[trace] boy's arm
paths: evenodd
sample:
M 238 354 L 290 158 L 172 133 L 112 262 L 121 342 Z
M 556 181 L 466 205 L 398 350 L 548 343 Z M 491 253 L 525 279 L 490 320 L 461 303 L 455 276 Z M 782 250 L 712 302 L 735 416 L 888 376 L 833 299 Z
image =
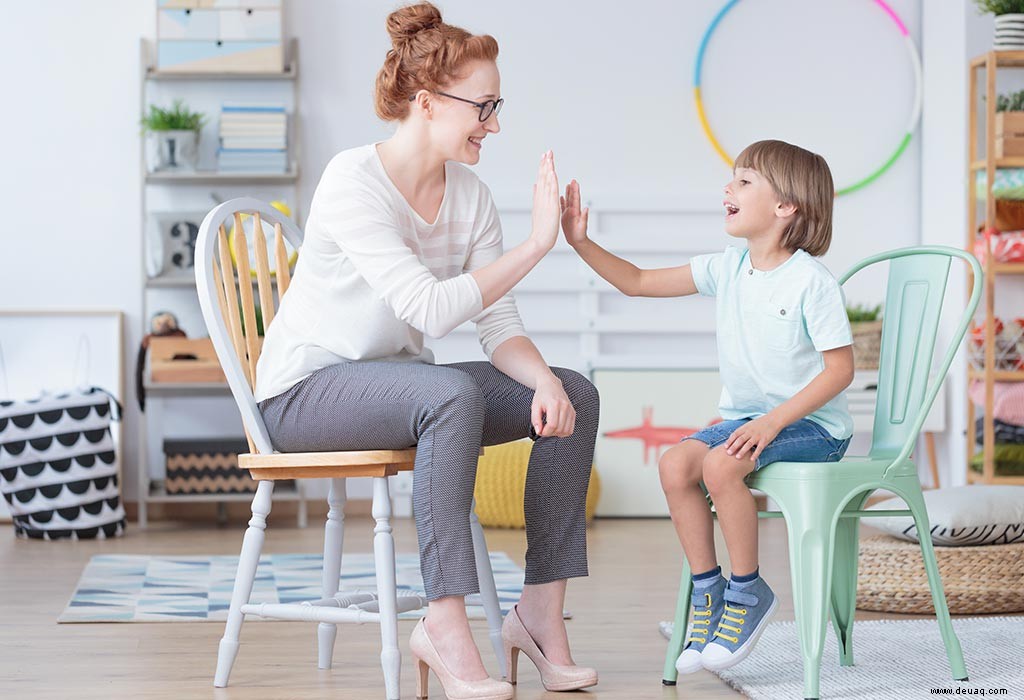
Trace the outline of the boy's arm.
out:
M 641 269 L 629 262 L 611 253 L 589 239 L 585 239 L 582 243 L 572 246 L 582 259 L 603 278 L 609 282 L 626 295 L 636 297 L 674 297 L 696 294 L 697 290 L 689 264 L 671 268 Z
M 627 296 L 660 297 L 672 297 L 696 294 L 697 290 L 689 264 L 671 268 L 644 270 L 602 248 L 587 237 L 588 209 L 581 209 L 579 185 L 574 179 L 567 187 L 565 196 L 561 199 L 562 215 L 562 227 L 566 240 L 593 270 Z
M 852 383 L 854 376 L 854 364 L 852 346 L 847 346 L 823 351 L 824 368 L 809 384 L 791 398 L 781 404 L 768 414 L 773 416 L 780 429 L 805 417 L 827 403 L 848 387 Z
M 795 395 L 765 415 L 750 422 L 735 431 L 725 444 L 726 452 L 740 459 L 750 450 L 750 460 L 756 460 L 765 447 L 787 426 L 805 417 L 827 403 L 850 385 L 854 377 L 854 366 L 852 345 L 822 351 L 825 367 L 811 382 Z

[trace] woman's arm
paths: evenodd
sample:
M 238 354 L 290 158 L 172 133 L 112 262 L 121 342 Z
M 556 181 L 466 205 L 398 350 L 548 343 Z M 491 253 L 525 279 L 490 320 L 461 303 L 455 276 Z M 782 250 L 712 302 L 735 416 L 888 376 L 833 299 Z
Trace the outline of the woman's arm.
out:
M 606 280 L 627 296 L 636 297 L 675 297 L 696 294 L 698 291 L 689 265 L 656 269 L 641 269 L 604 249 L 587 237 L 589 208 L 580 209 L 580 192 L 578 184 L 574 179 L 567 187 L 565 196 L 561 199 L 562 213 L 562 227 L 567 241 L 587 264 Z
M 568 436 L 573 433 L 575 421 L 575 411 L 564 390 L 561 381 L 553 374 L 536 347 L 528 337 L 516 336 L 504 341 L 496 348 L 491 357 L 492 364 L 502 372 L 521 384 L 535 390 L 531 411 L 531 422 L 536 433 L 541 436 Z
M 513 248 L 491 263 L 470 273 L 480 289 L 485 309 L 506 294 L 527 275 L 554 245 L 557 239 L 559 214 L 559 190 L 552 152 L 548 151 L 541 160 L 537 180 L 534 186 L 531 234 L 527 241 Z
M 549 151 L 542 159 L 534 199 L 533 229 L 529 241 L 477 270 L 440 281 L 408 246 L 395 222 L 395 214 L 385 200 L 364 181 L 347 172 L 326 174 L 319 185 L 316 197 L 319 223 L 360 275 L 401 320 L 431 337 L 442 337 L 492 304 L 521 280 L 554 244 L 558 230 L 558 186 L 554 171 L 553 157 Z

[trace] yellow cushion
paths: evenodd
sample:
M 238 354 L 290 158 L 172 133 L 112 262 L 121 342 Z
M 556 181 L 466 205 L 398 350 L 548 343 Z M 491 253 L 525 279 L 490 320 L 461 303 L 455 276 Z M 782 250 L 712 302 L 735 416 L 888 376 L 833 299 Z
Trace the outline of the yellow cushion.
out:
M 483 456 L 479 459 L 475 490 L 476 512 L 482 524 L 489 527 L 525 528 L 524 503 L 525 486 L 528 463 L 533 444 L 531 440 L 526 439 L 485 448 Z M 588 521 L 592 520 L 600 492 L 597 470 L 592 470 L 586 504 L 586 517 Z

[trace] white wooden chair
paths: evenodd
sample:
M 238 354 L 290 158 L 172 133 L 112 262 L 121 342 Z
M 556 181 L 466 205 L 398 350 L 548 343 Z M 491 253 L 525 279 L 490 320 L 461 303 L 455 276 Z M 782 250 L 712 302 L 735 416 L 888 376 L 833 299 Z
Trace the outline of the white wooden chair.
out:
M 264 328 L 271 325 L 275 314 L 274 283 L 270 273 L 264 223 L 272 224 L 278 298 L 286 293 L 290 280 L 285 240 L 297 251 L 302 244 L 302 233 L 290 220 L 264 202 L 250 198 L 238 198 L 219 205 L 206 216 L 200 228 L 196 250 L 196 279 L 203 316 L 245 427 L 250 453 L 239 456 L 239 464 L 259 481 L 241 551 L 225 632 L 220 642 L 214 686 L 225 687 L 239 647 L 239 634 L 245 615 L 318 622 L 318 666 L 323 670 L 331 667 L 338 622 L 379 622 L 382 641 L 381 657 L 387 699 L 398 699 L 401 659 L 397 641 L 397 613 L 423 607 L 427 600 L 414 594 L 397 597 L 388 477 L 413 468 L 415 449 L 276 454 L 252 392 L 260 349 L 254 298 L 247 237 L 243 234 L 241 215 L 253 215 L 252 238 L 257 286 Z M 250 604 L 249 600 L 264 539 L 275 479 L 331 478 L 329 509 L 325 531 L 322 599 L 293 604 Z M 339 593 L 346 495 L 345 478 L 373 476 L 374 553 L 377 593 Z M 500 633 L 502 617 L 486 544 L 473 504 L 470 520 L 482 601 L 502 674 L 507 674 Z M 233 264 L 225 223 L 234 220 L 233 245 L 237 264 Z

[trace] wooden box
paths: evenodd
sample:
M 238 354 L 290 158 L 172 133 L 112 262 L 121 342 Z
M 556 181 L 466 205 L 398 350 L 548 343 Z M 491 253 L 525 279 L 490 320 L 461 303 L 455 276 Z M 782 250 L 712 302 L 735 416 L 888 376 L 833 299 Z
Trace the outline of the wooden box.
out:
M 217 439 L 164 440 L 163 448 L 166 456 L 166 472 L 165 487 L 168 494 L 178 495 L 187 494 L 218 494 L 255 492 L 257 482 L 250 477 L 248 471 L 238 467 L 237 454 L 249 452 L 246 440 L 228 439 Z
M 150 381 L 154 383 L 168 383 L 227 382 L 210 338 L 203 338 L 153 337 L 150 342 L 149 351 Z
M 158 69 L 163 72 L 219 73 L 282 72 L 284 68 L 282 13 L 279 0 L 259 0 L 251 5 L 233 2 L 213 3 L 201 1 L 190 7 L 184 3 L 165 3 L 158 11 L 156 60 Z
M 997 158 L 1024 156 L 1024 111 L 1012 111 L 1010 112 L 1000 112 L 995 115 L 995 152 Z

